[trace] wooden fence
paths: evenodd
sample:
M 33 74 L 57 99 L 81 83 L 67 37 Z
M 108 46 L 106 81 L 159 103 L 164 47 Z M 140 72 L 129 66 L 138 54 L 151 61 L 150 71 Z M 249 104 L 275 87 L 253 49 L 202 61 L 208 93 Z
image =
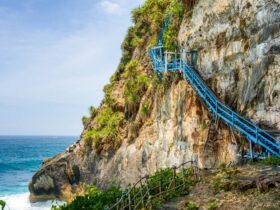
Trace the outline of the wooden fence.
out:
M 151 176 L 145 175 L 147 176 L 142 177 L 132 186 L 128 188 L 116 202 L 113 206 L 105 209 L 106 210 L 125 210 L 148 209 L 152 209 L 152 201 L 156 198 L 161 198 L 171 193 L 175 194 L 179 192 L 187 191 L 187 187 L 196 182 L 200 180 L 199 169 L 194 161 L 188 161 L 176 167 L 174 167 L 157 172 L 155 175 Z

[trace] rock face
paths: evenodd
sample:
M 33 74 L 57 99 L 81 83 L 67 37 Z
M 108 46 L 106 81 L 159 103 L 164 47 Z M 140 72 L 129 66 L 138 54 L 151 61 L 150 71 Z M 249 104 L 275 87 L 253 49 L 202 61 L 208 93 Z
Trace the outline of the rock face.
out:
M 67 200 L 72 198 L 79 190 L 82 183 L 92 183 L 102 188 L 108 186 L 114 179 L 122 186 L 134 182 L 142 175 L 153 172 L 160 168 L 169 167 L 191 160 L 197 161 L 198 166 L 207 168 L 216 166 L 223 162 L 238 161 L 237 155 L 241 139 L 236 132 L 219 120 L 215 123 L 211 120 L 211 116 L 206 107 L 189 84 L 185 81 L 173 79 L 164 94 L 157 93 L 152 96 L 146 95 L 146 97 L 153 97 L 153 104 L 149 123 L 145 124 L 139 132 L 139 136 L 131 140 L 125 139 L 118 150 L 100 154 L 84 145 L 83 141 L 79 141 L 73 148 L 66 152 L 44 162 L 41 168 L 34 176 L 29 186 L 32 201 L 56 197 Z M 187 50 L 197 48 L 199 53 L 199 72 L 204 79 L 221 100 L 243 115 L 265 128 L 274 129 L 280 129 L 280 114 L 279 109 L 280 99 L 280 0 L 198 0 L 191 12 L 185 14 L 178 37 L 180 42 Z M 212 133 L 213 125 L 217 131 Z M 140 53 L 135 51 L 135 57 Z
M 181 28 L 179 38 L 181 43 L 189 49 L 199 48 L 199 66 L 200 72 L 209 85 L 221 99 L 241 113 L 256 123 L 262 124 L 273 129 L 280 129 L 279 112 L 279 89 L 280 41 L 280 0 L 273 0 L 265 1 L 259 0 L 255 1 L 243 0 L 223 0 L 219 1 L 211 0 L 206 1 L 199 1 L 193 11 L 191 19 L 185 18 Z

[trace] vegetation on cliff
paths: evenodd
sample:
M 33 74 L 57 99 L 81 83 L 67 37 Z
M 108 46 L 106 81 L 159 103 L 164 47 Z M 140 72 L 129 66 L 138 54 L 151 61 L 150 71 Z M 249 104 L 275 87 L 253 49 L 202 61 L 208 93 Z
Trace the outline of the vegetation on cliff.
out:
M 172 12 L 173 16 L 169 27 L 165 35 L 165 40 L 164 44 L 167 49 L 172 50 L 178 48 L 177 36 L 184 12 L 183 2 L 180 0 L 147 0 L 143 5 L 136 8 L 132 11 L 132 17 L 133 25 L 128 30 L 126 37 L 122 44 L 122 57 L 116 73 L 110 78 L 110 83 L 104 87 L 104 93 L 105 97 L 99 108 L 90 107 L 90 117 L 83 117 L 82 119 L 85 129 L 82 138 L 87 146 L 91 146 L 98 152 L 114 150 L 118 148 L 126 137 L 131 140 L 135 138 L 143 125 L 149 121 L 149 116 L 152 104 L 151 95 L 166 85 L 166 83 L 157 78 L 153 73 L 149 64 L 150 62 L 147 58 L 147 52 L 148 48 L 156 44 L 157 37 L 161 29 L 162 24 L 167 14 Z

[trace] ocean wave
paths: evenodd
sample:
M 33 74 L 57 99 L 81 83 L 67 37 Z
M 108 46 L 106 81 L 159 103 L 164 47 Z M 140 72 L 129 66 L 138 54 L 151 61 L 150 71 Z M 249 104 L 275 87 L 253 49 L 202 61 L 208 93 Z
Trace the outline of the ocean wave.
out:
M 6 206 L 4 210 L 50 210 L 52 204 L 61 204 L 64 202 L 56 201 L 47 201 L 43 202 L 31 203 L 29 201 L 29 193 L 23 193 L 21 194 L 17 194 L 6 196 L 0 197 L 0 200 L 4 200 L 6 202 Z

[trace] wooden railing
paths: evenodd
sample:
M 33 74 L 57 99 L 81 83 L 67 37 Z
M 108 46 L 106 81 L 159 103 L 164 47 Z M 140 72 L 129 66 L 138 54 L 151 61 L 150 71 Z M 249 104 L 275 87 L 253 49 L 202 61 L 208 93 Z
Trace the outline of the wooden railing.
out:
M 171 168 L 159 171 L 155 175 L 151 176 L 145 175 L 147 176 L 142 177 L 132 186 L 127 188 L 127 190 L 123 192 L 122 196 L 116 202 L 113 206 L 105 209 L 106 210 L 121 210 L 152 209 L 153 200 L 156 198 L 163 198 L 171 193 L 177 194 L 180 193 L 186 193 L 189 186 L 199 181 L 200 179 L 199 173 L 199 169 L 196 163 L 192 161 L 188 161 L 176 167 L 175 166 Z

